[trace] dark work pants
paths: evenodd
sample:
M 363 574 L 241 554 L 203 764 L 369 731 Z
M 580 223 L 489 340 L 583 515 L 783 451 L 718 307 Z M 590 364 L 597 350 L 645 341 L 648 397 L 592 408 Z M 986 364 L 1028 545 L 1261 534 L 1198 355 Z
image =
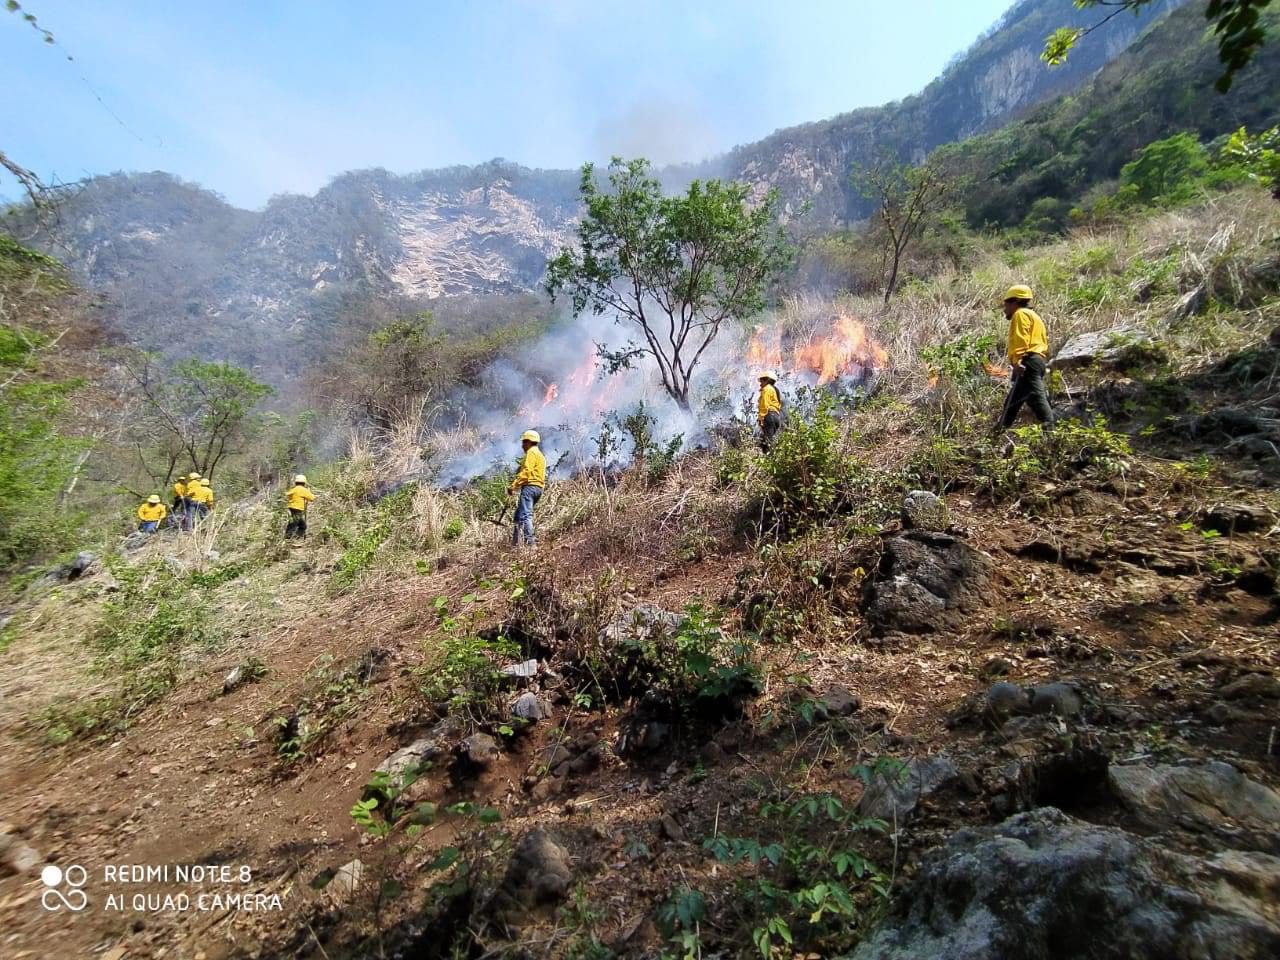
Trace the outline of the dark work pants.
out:
M 1042 424 L 1052 425 L 1054 417 L 1045 382 L 1047 361 L 1038 354 L 1031 353 L 1024 356 L 1019 367 L 1014 368 L 1014 377 L 1002 411 L 1000 426 L 1007 429 L 1012 426 L 1024 404 L 1029 405 L 1033 413 Z
M 782 414 L 778 411 L 770 411 L 761 422 L 762 441 L 761 442 L 762 448 L 767 451 L 770 447 L 774 439 L 781 428 L 782 424 Z
M 306 534 L 306 511 L 289 508 L 289 519 L 285 531 L 285 538 L 304 538 Z

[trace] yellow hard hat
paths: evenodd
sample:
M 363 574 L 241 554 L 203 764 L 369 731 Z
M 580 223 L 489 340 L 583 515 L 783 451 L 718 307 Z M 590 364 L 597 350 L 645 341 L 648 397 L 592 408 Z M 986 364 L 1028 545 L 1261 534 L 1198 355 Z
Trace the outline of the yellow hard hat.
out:
M 1028 286 L 1020 284 L 1009 287 L 1004 297 L 1005 300 L 1016 299 L 1025 300 L 1029 301 L 1033 299 L 1033 290 Z
M 761 371 L 758 375 L 758 380 L 768 380 L 771 382 L 776 382 L 777 378 L 774 372 L 766 370 L 767 371 Z
M 191 480 L 192 479 L 200 479 L 201 475 L 197 472 L 193 472 L 188 475 L 187 479 Z
M 296 474 L 293 481 L 297 484 L 307 484 L 307 479 L 305 474 Z
M 540 434 L 534 430 L 526 430 L 521 437 L 521 441 L 529 441 L 536 444 L 540 442 Z
M 151 504 L 160 504 L 160 496 L 152 494 L 148 497 L 147 502 Z

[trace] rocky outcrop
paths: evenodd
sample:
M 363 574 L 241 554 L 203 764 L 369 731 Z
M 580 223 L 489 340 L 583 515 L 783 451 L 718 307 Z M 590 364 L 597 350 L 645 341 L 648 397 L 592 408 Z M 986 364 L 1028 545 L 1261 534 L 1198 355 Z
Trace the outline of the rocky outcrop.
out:
M 1236 833 L 1241 830 L 1271 833 L 1280 822 L 1280 794 L 1248 778 L 1230 764 L 1218 761 L 1183 765 L 1138 765 L 1110 766 L 1108 774 L 1110 788 L 1119 801 L 1149 825 L 1158 829 L 1167 829 L 1178 826 Z
M 531 832 L 522 839 L 514 852 L 498 892 L 498 903 L 505 907 L 531 908 L 557 902 L 565 897 L 573 881 L 573 874 L 569 852 L 546 831 L 539 829 Z
M 1080 822 L 1051 807 L 1013 816 L 996 827 L 961 830 L 926 858 L 892 914 L 852 955 L 853 960 L 985 960 L 996 957 L 1024 958 L 1083 957 L 1099 960 L 1159 957 L 1165 960 L 1260 960 L 1280 954 L 1280 917 L 1273 907 L 1280 889 L 1280 859 L 1263 854 L 1228 851 L 1209 858 L 1183 856 L 1121 830 Z
M 1093 366 L 1122 371 L 1138 366 L 1155 358 L 1159 353 L 1158 343 L 1148 332 L 1132 327 L 1117 327 L 1109 330 L 1080 334 L 1067 341 L 1053 356 L 1052 366 L 1055 370 L 1064 371 Z
M 957 624 L 980 606 L 984 589 L 991 577 L 992 563 L 987 556 L 957 537 L 923 530 L 910 530 L 887 541 L 877 572 L 870 580 L 864 603 L 864 616 L 878 633 L 896 632 L 914 634 L 934 632 Z
M 864 816 L 884 820 L 890 823 L 900 823 L 908 817 L 923 799 L 956 779 L 959 772 L 953 761 L 944 755 L 930 758 L 913 758 L 904 767 L 881 771 L 873 777 L 859 803 L 858 812 Z

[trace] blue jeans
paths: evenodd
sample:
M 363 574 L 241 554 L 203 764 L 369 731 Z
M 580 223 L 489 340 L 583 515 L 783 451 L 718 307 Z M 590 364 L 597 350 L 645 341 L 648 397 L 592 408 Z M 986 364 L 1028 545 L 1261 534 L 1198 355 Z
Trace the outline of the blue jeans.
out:
M 531 545 L 536 542 L 533 521 L 534 508 L 543 491 L 541 487 L 529 485 L 525 485 L 518 490 L 518 500 L 514 516 L 513 545 L 520 546 L 522 534 L 526 544 Z
M 141 521 L 139 525 L 139 531 L 146 533 L 154 533 L 157 529 L 160 521 Z

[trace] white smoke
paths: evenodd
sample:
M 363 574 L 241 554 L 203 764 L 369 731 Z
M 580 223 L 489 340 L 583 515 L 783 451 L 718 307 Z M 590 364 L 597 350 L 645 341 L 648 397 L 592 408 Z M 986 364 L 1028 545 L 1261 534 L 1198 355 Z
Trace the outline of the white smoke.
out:
M 484 370 L 477 388 L 462 392 L 457 399 L 463 415 L 446 444 L 436 443 L 443 462 L 436 481 L 443 486 L 455 486 L 495 470 L 510 470 L 520 455 L 520 435 L 527 429 L 538 430 L 552 476 L 563 478 L 600 463 L 599 439 L 608 422 L 619 445 L 604 467 L 630 461 L 633 450 L 617 422 L 642 406 L 653 422 L 653 439 L 662 446 L 679 436 L 684 451 L 708 443 L 710 426 L 738 416 L 753 420 L 759 368 L 776 368 L 784 395 L 802 386 L 812 387 L 827 383 L 848 387 L 862 385 L 874 371 L 874 363 L 852 361 L 846 349 L 836 375 L 823 378 L 820 362 L 811 357 L 815 345 L 826 342 L 840 322 L 831 302 L 791 301 L 780 314 L 769 314 L 746 326 L 726 325 L 703 355 L 693 375 L 692 412 L 681 409 L 663 389 L 653 358 L 641 354 L 629 368 L 610 375 L 597 355 L 600 344 L 613 351 L 636 341 L 634 328 L 589 314 L 562 324 L 522 351 L 517 360 L 499 360 Z

